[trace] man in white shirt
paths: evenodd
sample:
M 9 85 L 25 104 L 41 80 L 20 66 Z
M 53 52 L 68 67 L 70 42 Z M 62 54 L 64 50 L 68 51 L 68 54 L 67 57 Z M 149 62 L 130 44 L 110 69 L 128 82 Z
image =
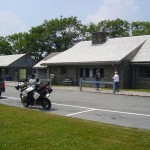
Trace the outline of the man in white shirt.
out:
M 29 100 L 29 105 L 31 103 L 32 106 L 34 104 L 33 91 L 34 90 L 36 89 L 37 82 L 35 78 L 35 75 L 32 75 L 32 77 L 29 81 L 30 88 L 29 86 L 25 91 L 27 91 L 27 97 L 30 101 Z
M 113 93 L 117 92 L 115 91 L 119 92 L 119 76 L 117 71 L 116 71 L 113 78 L 114 81 L 112 82 L 114 82 Z
M 35 75 L 32 75 L 32 77 L 29 81 L 30 86 L 34 88 L 35 89 L 37 82 L 35 78 Z

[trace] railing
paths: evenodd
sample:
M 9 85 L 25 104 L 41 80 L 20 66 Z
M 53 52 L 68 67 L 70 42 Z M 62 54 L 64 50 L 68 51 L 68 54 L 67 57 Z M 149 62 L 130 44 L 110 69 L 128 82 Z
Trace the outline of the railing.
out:
M 103 84 L 107 84 L 112 85 L 112 89 L 114 89 L 114 82 L 102 81 L 94 81 L 82 80 L 81 78 L 80 83 L 80 91 L 82 91 L 83 84 L 94 84 L 99 83 L 101 86 Z

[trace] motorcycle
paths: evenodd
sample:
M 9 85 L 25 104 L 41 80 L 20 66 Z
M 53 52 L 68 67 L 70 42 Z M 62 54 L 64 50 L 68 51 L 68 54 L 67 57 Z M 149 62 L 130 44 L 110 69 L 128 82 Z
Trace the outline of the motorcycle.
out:
M 36 85 L 36 86 L 35 90 L 31 85 L 30 87 L 29 83 L 19 82 L 17 86 L 14 87 L 18 90 L 20 89 L 20 93 L 21 103 L 22 103 L 24 107 L 28 107 L 30 104 L 31 106 L 36 105 L 34 106 L 40 105 L 44 108 L 42 109 L 49 110 L 51 107 L 51 102 L 49 98 L 47 97 L 49 97 L 51 92 L 52 92 L 52 89 L 50 87 L 50 82 L 46 83 L 48 84 L 42 85 Z

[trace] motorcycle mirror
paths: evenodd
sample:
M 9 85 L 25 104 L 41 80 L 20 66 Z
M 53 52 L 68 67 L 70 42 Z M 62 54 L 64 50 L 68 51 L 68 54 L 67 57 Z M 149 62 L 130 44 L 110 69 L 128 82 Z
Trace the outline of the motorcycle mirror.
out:
M 15 90 L 19 90 L 19 85 L 18 85 L 14 87 L 17 89 Z

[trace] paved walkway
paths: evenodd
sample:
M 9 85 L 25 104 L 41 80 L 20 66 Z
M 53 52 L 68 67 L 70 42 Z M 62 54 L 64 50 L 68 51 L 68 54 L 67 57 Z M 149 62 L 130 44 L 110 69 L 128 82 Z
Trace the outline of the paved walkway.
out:
M 150 97 L 150 93 L 146 92 L 129 91 L 124 90 L 121 89 L 120 91 L 115 93 L 117 95 L 122 95 L 135 96 Z M 91 87 L 82 87 L 82 91 L 91 92 L 102 93 L 109 94 L 113 94 L 113 90 L 103 88 L 98 91 L 94 88 L 93 87 L 89 88 Z M 70 90 L 74 90 L 79 91 L 79 89 L 80 91 L 79 86 L 53 86 L 53 89 L 57 89 Z M 18 82 L 12 81 L 5 81 L 6 86 L 15 86 L 19 83 Z

